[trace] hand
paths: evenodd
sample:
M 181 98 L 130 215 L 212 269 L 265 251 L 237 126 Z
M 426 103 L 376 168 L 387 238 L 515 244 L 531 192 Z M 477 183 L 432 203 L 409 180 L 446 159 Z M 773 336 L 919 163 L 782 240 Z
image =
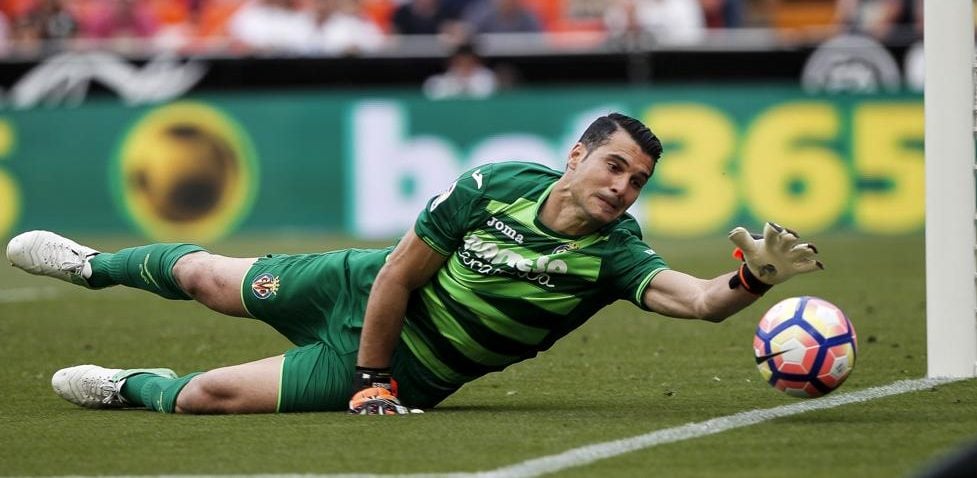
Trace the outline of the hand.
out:
M 769 222 L 764 225 L 763 237 L 751 235 L 744 227 L 736 227 L 729 234 L 729 238 L 737 247 L 734 256 L 743 261 L 750 276 L 762 284 L 749 284 L 751 277 L 740 277 L 747 290 L 761 293 L 773 285 L 784 282 L 794 275 L 824 268 L 823 264 L 815 259 L 817 252 L 815 245 L 808 243 L 798 243 L 798 236 L 794 231 Z M 751 285 L 759 285 L 757 292 Z M 741 276 L 747 276 L 741 268 Z
M 399 401 L 388 389 L 379 387 L 372 387 L 361 390 L 354 394 L 349 403 L 349 413 L 359 415 L 395 415 L 415 413 L 423 413 L 419 410 L 412 410 L 402 405 Z
M 388 368 L 379 369 L 375 368 L 357 367 L 354 376 L 353 389 L 357 391 L 349 401 L 349 413 L 360 415 L 393 415 L 415 413 L 424 413 L 418 409 L 409 409 L 401 404 L 397 398 L 397 382 L 393 378 Z

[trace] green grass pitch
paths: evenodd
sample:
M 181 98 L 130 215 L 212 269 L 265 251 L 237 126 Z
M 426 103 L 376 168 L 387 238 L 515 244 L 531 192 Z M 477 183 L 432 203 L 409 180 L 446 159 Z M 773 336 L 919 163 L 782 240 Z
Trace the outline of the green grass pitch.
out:
M 276 355 L 290 345 L 262 322 L 220 316 L 190 302 L 169 302 L 142 292 L 117 288 L 94 292 L 49 279 L 32 277 L 2 263 L 0 276 L 0 476 L 199 474 L 428 473 L 485 471 L 574 448 L 750 410 L 798 402 L 763 383 L 752 359 L 751 337 L 759 316 L 776 301 L 794 295 L 818 295 L 843 307 L 857 328 L 860 349 L 855 370 L 839 394 L 924 376 L 926 367 L 923 235 L 878 238 L 829 234 L 816 241 L 827 269 L 778 286 L 756 304 L 720 325 L 676 320 L 641 312 L 626 302 L 612 305 L 540 357 L 471 383 L 440 406 L 422 415 L 399 417 L 356 417 L 335 413 L 246 416 L 169 416 L 140 410 L 96 411 L 77 408 L 51 392 L 49 377 L 58 368 L 87 362 L 116 367 L 171 367 L 181 374 Z M 968 380 L 917 392 L 779 419 L 710 436 L 650 448 L 559 472 L 563 476 L 760 477 L 910 476 L 933 458 L 977 438 L 977 380 Z M 707 277 L 734 268 L 725 239 L 704 241 L 650 241 L 674 268 Z M 255 237 L 230 240 L 210 245 L 215 252 L 237 255 L 324 250 L 353 244 L 326 237 Z M 123 238 L 80 236 L 81 241 L 106 250 L 132 244 Z

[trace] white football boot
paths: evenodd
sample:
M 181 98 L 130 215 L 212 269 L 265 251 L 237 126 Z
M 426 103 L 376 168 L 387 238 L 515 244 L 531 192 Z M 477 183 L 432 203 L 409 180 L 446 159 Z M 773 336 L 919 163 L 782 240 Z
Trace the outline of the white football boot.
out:
M 115 408 L 122 408 L 128 405 L 121 395 L 120 391 L 127 378 L 133 375 L 141 373 L 149 373 L 167 378 L 178 378 L 172 370 L 163 368 L 149 369 L 111 369 L 89 364 L 71 367 L 59 370 L 52 376 L 52 387 L 57 394 L 66 400 L 82 407 L 98 409 Z
M 79 244 L 69 239 L 48 231 L 29 231 L 16 236 L 10 240 L 7 246 L 7 257 L 11 264 L 31 274 L 48 276 L 86 287 L 90 287 L 83 274 L 90 258 L 99 253 L 99 251 Z

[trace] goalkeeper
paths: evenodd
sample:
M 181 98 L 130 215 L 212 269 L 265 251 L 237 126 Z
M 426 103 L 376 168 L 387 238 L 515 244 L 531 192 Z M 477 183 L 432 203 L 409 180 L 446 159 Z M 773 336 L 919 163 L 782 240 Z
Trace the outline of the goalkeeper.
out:
M 75 404 L 91 408 L 143 407 L 167 413 L 239 413 L 344 410 L 359 414 L 399 414 L 434 406 L 469 381 L 539 354 L 611 302 L 621 299 L 664 316 L 719 322 L 752 303 L 770 287 L 800 273 L 822 268 L 813 245 L 799 242 L 795 233 L 769 222 L 756 238 L 740 227 L 729 234 L 743 262 L 738 270 L 706 280 L 673 270 L 642 239 L 638 224 L 626 213 L 652 175 L 663 149 L 659 140 L 641 121 L 616 113 L 596 119 L 569 152 L 563 174 L 535 164 L 501 163 L 471 169 L 430 202 L 395 247 L 376 250 L 346 250 L 315 254 L 233 258 L 216 255 L 190 244 L 152 244 L 109 253 L 94 250 L 47 231 L 28 231 L 9 241 L 7 259 L 27 272 L 55 277 L 94 289 L 120 285 L 143 289 L 169 299 L 194 299 L 223 314 L 261 319 L 296 344 L 283 354 L 248 363 L 180 376 L 166 368 L 114 369 L 85 364 L 57 371 L 51 380 L 56 393 Z

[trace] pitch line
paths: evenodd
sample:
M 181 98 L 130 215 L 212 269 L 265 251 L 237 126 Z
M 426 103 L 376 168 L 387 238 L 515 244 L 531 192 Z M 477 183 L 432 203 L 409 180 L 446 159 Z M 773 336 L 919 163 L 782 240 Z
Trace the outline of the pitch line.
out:
M 160 478 L 228 478 L 232 477 L 253 478 L 532 478 L 590 464 L 605 459 L 657 446 L 711 435 L 776 419 L 813 411 L 833 408 L 931 388 L 935 386 L 958 381 L 965 378 L 926 378 L 900 381 L 887 385 L 849 393 L 824 397 L 766 409 L 753 410 L 681 426 L 656 431 L 628 438 L 574 448 L 561 453 L 528 460 L 489 471 L 472 472 L 400 474 L 349 473 L 345 474 L 261 474 L 239 475 L 156 475 Z M 79 476 L 68 476 L 63 478 L 90 478 Z
M 844 405 L 863 402 L 900 394 L 928 389 L 938 385 L 960 380 L 960 378 L 929 378 L 895 382 L 891 384 L 850 393 L 825 397 L 767 409 L 752 410 L 709 420 L 661 430 L 629 438 L 575 448 L 562 453 L 530 460 L 494 470 L 478 476 L 498 478 L 534 477 L 592 463 L 604 459 L 660 445 L 711 435 L 776 419 L 813 411 L 833 408 Z

